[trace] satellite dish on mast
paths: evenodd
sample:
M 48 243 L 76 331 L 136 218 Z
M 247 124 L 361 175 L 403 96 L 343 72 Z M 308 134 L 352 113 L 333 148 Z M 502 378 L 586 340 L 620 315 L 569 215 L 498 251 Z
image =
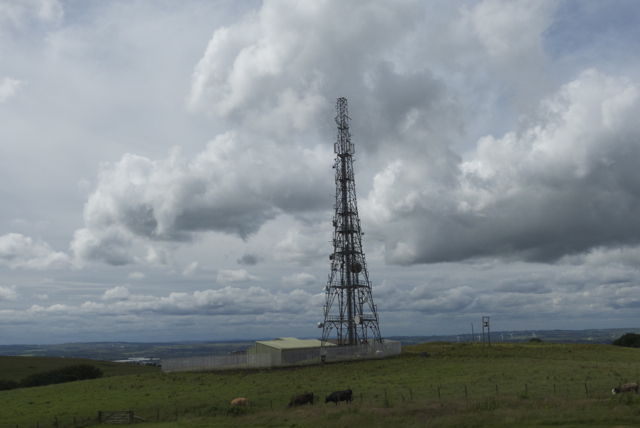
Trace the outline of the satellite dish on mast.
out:
M 358 325 L 362 324 L 362 320 L 363 321 L 361 316 L 360 315 L 356 315 L 354 318 L 354 320 L 355 324 L 359 324 Z
M 360 273 L 362 270 L 362 265 L 358 262 L 356 262 L 351 265 L 351 269 L 353 273 Z

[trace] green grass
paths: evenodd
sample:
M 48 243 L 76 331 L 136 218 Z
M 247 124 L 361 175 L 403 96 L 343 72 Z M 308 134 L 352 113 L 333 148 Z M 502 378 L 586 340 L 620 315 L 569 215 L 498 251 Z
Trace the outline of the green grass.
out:
M 640 426 L 640 398 L 632 395 L 613 396 L 610 391 L 617 384 L 640 379 L 640 350 L 601 345 L 519 344 L 494 344 L 490 348 L 479 345 L 431 343 L 403 348 L 403 355 L 389 359 L 338 363 L 296 368 L 253 371 L 207 372 L 164 374 L 156 373 L 114 377 L 36 388 L 0 392 L 3 425 L 16 425 L 50 427 L 56 417 L 61 428 L 72 425 L 74 416 L 80 424 L 100 411 L 132 409 L 137 415 L 152 421 L 145 426 L 179 427 L 222 426 L 252 427 L 281 426 L 310 427 L 333 426 L 355 428 L 359 427 L 452 426 Z M 291 395 L 312 390 L 322 401 L 311 407 L 285 410 Z M 353 389 L 355 402 L 351 405 L 324 405 L 324 396 L 333 391 L 348 388 Z M 246 397 L 252 405 L 234 416 L 228 402 L 235 397 Z
M 95 366 L 102 370 L 105 376 L 116 376 L 155 373 L 160 371 L 160 367 L 146 366 L 124 363 L 115 363 L 107 361 L 102 361 L 86 359 L 43 357 L 5 356 L 0 356 L 0 379 L 5 379 L 18 381 L 30 375 L 77 364 L 87 364 Z

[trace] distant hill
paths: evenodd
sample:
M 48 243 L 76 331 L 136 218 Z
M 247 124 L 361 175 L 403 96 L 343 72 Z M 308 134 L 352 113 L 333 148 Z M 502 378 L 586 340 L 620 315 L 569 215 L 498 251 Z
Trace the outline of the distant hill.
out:
M 254 341 L 226 342 L 206 342 L 173 342 L 169 343 L 155 342 L 148 343 L 136 342 L 105 342 L 73 343 L 50 345 L 0 345 L 0 356 L 26 356 L 49 357 L 82 358 L 96 360 L 112 361 L 125 360 L 133 358 L 175 358 L 212 355 L 226 355 L 236 351 L 242 351 L 253 345 Z
M 40 357 L 30 357 L 0 356 L 0 380 L 13 380 L 18 381 L 25 378 L 30 375 L 51 370 L 73 365 L 84 364 L 89 364 L 97 367 L 103 372 L 105 377 L 127 375 L 155 373 L 160 372 L 160 368 L 152 366 L 144 366 L 132 364 L 72 358 Z
M 496 342 L 515 343 L 528 341 L 534 337 L 540 338 L 542 341 L 558 343 L 593 344 L 611 344 L 613 340 L 627 333 L 633 333 L 640 332 L 640 328 L 618 328 L 614 329 L 567 330 L 536 330 L 514 331 L 491 331 L 491 341 Z M 470 332 L 466 334 L 452 335 L 410 336 L 396 336 L 388 337 L 389 339 L 401 341 L 402 345 L 415 345 L 428 342 L 467 342 L 478 341 L 478 335 L 482 342 L 482 331 L 480 326 L 480 331 L 474 330 L 474 337 L 472 340 Z M 490 340 L 485 333 L 485 341 Z
M 255 341 L 244 340 L 223 342 L 202 341 L 178 342 L 106 342 L 74 343 L 50 345 L 0 345 L 0 356 L 23 356 L 79 358 L 108 361 L 126 360 L 133 358 L 177 358 L 198 356 L 227 355 L 248 349 Z M 491 331 L 491 341 L 511 343 L 526 342 L 535 336 L 546 342 L 608 344 L 626 333 L 639 333 L 640 328 L 620 328 L 616 329 L 566 330 Z M 454 335 L 394 336 L 384 336 L 388 339 L 400 341 L 404 345 L 415 345 L 427 342 L 472 342 L 471 334 L 469 333 Z M 477 341 L 481 332 L 476 329 L 473 340 Z M 258 340 L 269 340 L 274 338 L 262 338 Z

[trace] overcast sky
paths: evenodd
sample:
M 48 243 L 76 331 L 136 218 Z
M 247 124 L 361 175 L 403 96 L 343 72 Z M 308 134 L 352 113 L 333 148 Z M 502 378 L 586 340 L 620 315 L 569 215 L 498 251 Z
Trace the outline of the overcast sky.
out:
M 159 341 L 249 339 L 286 336 L 317 337 L 330 263 L 334 185 L 335 101 L 347 97 L 356 154 L 355 172 L 365 251 L 383 336 L 465 334 L 485 316 L 491 316 L 492 331 L 637 327 L 640 310 L 640 4 L 635 0 L 418 0 L 266 0 L 262 1 L 202 0 L 0 0 L 0 344 L 84 341 Z

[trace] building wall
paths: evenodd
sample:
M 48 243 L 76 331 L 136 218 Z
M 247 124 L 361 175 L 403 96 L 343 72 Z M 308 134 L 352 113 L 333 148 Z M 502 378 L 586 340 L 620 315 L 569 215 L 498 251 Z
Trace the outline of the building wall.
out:
M 281 352 L 282 351 L 278 348 L 271 347 L 261 343 L 256 343 L 256 354 L 265 354 L 269 353 L 280 354 Z

